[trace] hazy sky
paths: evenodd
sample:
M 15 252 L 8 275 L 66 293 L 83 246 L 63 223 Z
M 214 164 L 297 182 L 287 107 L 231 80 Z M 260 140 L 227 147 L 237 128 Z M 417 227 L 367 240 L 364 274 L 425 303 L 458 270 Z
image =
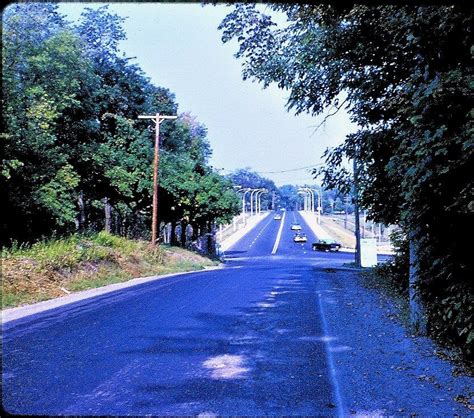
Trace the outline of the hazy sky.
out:
M 226 173 L 237 168 L 248 167 L 275 181 L 276 185 L 314 183 L 307 170 L 283 171 L 296 169 L 322 162 L 321 156 L 326 148 L 341 143 L 348 132 L 354 129 L 345 113 L 341 112 L 329 119 L 325 126 L 314 133 L 314 127 L 323 119 L 305 115 L 295 116 L 285 110 L 286 93 L 274 86 L 264 90 L 260 84 L 241 80 L 241 62 L 233 57 L 238 48 L 236 43 L 223 44 L 217 26 L 232 9 L 223 5 L 216 6 L 195 4 L 149 3 L 110 3 L 110 10 L 127 19 L 123 25 L 128 39 L 120 44 L 121 50 L 143 69 L 155 85 L 169 88 L 176 96 L 180 112 L 189 112 L 208 128 L 208 135 L 213 152 L 210 164 Z M 84 7 L 97 7 L 105 3 L 60 3 L 60 11 L 66 15 L 70 21 L 76 21 Z

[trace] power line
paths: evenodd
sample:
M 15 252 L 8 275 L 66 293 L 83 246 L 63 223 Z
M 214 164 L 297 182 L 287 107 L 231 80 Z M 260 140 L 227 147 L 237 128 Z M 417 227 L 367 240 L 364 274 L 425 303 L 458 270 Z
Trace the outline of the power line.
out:
M 309 166 L 305 166 L 305 167 L 290 169 L 286 170 L 274 171 L 265 171 L 255 172 L 258 174 L 273 174 L 290 172 L 302 170 L 307 169 L 314 168 L 317 166 L 325 165 L 323 163 L 319 163 Z
M 293 183 L 303 181 L 315 181 L 316 179 L 312 177 L 307 177 L 303 178 L 295 179 L 283 180 L 279 180 L 279 182 Z

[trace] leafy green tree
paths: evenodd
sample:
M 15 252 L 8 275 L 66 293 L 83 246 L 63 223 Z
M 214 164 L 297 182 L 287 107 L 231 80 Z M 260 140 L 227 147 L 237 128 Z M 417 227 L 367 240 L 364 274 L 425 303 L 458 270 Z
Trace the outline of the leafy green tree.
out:
M 234 185 L 244 188 L 259 189 L 266 189 L 268 192 L 261 195 L 261 205 L 262 209 L 269 209 L 273 210 L 272 202 L 277 202 L 280 198 L 279 189 L 275 185 L 273 181 L 267 178 L 263 177 L 257 173 L 252 171 L 248 168 L 245 168 L 236 170 L 232 173 L 227 175 Z M 275 193 L 275 199 L 273 196 Z
M 192 225 L 194 240 L 199 233 L 211 232 L 213 222 L 222 223 L 228 222 L 238 211 L 240 201 L 233 190 L 232 183 L 211 169 L 207 163 L 211 153 L 207 136 L 207 131 L 203 125 L 198 123 L 196 119 L 185 113 L 178 118 L 175 131 L 171 131 L 169 136 L 170 144 L 162 155 L 160 169 L 161 186 L 164 192 L 165 199 L 169 202 L 167 206 L 162 212 L 162 219 L 171 222 L 174 228 L 178 222 L 181 226 L 181 231 L 184 231 L 187 225 Z M 183 232 L 180 239 L 182 245 L 186 245 L 186 237 Z M 172 153 L 169 148 L 173 149 Z
M 291 210 L 296 210 L 299 202 L 298 187 L 293 185 L 284 185 L 279 187 L 280 201 L 280 205 L 284 208 Z
M 472 145 L 472 45 L 473 9 L 468 6 L 395 6 L 276 4 L 268 7 L 286 14 L 288 25 L 278 29 L 269 17 L 250 4 L 240 4 L 222 21 L 223 41 L 237 39 L 240 46 L 236 56 L 243 59 L 243 77 L 260 81 L 267 87 L 271 82 L 289 91 L 288 108 L 298 113 L 320 114 L 330 105 L 330 115 L 344 107 L 359 126 L 359 131 L 348 136 L 344 144 L 326 153 L 328 165 L 320 171 L 328 188 L 336 187 L 346 194 L 350 188 L 350 173 L 340 167 L 343 158 L 357 159 L 359 168 L 360 200 L 373 219 L 379 222 L 399 224 L 411 240 L 416 256 L 414 262 L 419 275 L 418 288 L 428 308 L 430 331 L 458 342 L 470 353 L 474 353 L 473 297 L 472 286 L 468 278 L 473 270 L 472 259 L 459 240 L 467 224 L 472 224 L 472 194 L 474 190 L 472 175 L 474 152 Z
M 57 5 L 26 3 L 8 7 L 3 15 L 2 95 L 5 125 L 1 135 L 3 151 L 0 181 L 7 200 L 5 206 L 7 222 L 3 225 L 2 244 L 11 239 L 30 242 L 53 233 L 65 234 L 78 231 L 105 229 L 122 235 L 149 238 L 152 196 L 152 169 L 155 128 L 148 120 L 138 120 L 138 114 L 177 114 L 178 108 L 174 94 L 166 88 L 154 86 L 138 66 L 130 63 L 130 59 L 119 55 L 118 44 L 126 35 L 122 27 L 124 19 L 110 12 L 107 6 L 94 9 L 86 8 L 77 26 L 67 22 L 57 13 Z M 161 154 L 159 219 L 162 226 L 166 223 L 191 225 L 195 235 L 209 231 L 215 223 L 228 221 L 237 211 L 238 199 L 228 181 L 214 171 L 209 165 L 211 150 L 205 126 L 188 113 L 182 113 L 177 121 L 169 121 L 160 127 Z
M 8 223 L 4 227 L 5 237 L 14 236 L 23 239 L 45 233 L 52 229 L 69 230 L 74 227 L 74 222 L 64 222 L 71 216 L 61 214 L 51 197 L 55 193 L 70 202 L 74 199 L 70 196 L 66 198 L 65 192 L 74 193 L 78 173 L 71 168 L 71 146 L 62 135 L 59 122 L 65 110 L 80 107 L 79 98 L 82 88 L 89 83 L 89 62 L 81 57 L 81 46 L 79 41 L 67 27 L 61 17 L 57 14 L 55 5 L 29 5 L 15 5 L 7 8 L 4 15 L 2 92 L 4 124 L 2 139 L 4 149 L 2 186 L 7 197 L 6 210 Z M 75 179 L 64 189 L 65 170 Z
M 33 195 L 33 200 L 35 200 L 41 205 L 47 207 L 49 212 L 54 216 L 58 225 L 62 226 L 68 223 L 74 223 L 76 217 L 75 190 L 79 182 L 79 177 L 70 164 L 66 164 L 57 171 L 53 179 L 40 187 Z

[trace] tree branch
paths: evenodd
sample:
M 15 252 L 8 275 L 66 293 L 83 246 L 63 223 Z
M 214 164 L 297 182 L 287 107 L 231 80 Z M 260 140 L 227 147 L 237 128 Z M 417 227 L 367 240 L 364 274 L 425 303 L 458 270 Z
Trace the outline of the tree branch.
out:
M 322 122 L 317 125 L 315 129 L 310 136 L 312 137 L 319 129 L 321 126 L 325 124 L 328 119 L 338 113 L 339 111 L 348 100 L 348 98 L 346 98 L 340 105 L 336 107 L 335 111 L 331 112 L 333 113 L 328 113 L 324 118 Z M 314 126 L 309 126 L 312 127 Z

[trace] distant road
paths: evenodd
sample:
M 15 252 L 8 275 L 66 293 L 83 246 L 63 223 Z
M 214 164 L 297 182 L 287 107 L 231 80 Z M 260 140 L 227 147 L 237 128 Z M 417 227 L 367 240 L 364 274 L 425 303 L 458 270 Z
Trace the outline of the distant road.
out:
M 321 297 L 334 294 L 335 290 L 331 281 L 333 269 L 353 261 L 353 254 L 311 252 L 311 244 L 316 238 L 297 212 L 288 212 L 285 217 L 278 248 L 272 256 L 281 221 L 269 216 L 226 252 L 226 268 L 218 270 L 186 274 L 142 284 L 8 323 L 3 335 L 3 406 L 9 413 L 27 415 L 262 415 L 297 415 L 342 416 L 348 414 L 349 396 L 338 374 L 333 336 L 328 333 L 328 319 Z M 290 223 L 299 221 L 310 239 L 304 244 L 294 244 Z

